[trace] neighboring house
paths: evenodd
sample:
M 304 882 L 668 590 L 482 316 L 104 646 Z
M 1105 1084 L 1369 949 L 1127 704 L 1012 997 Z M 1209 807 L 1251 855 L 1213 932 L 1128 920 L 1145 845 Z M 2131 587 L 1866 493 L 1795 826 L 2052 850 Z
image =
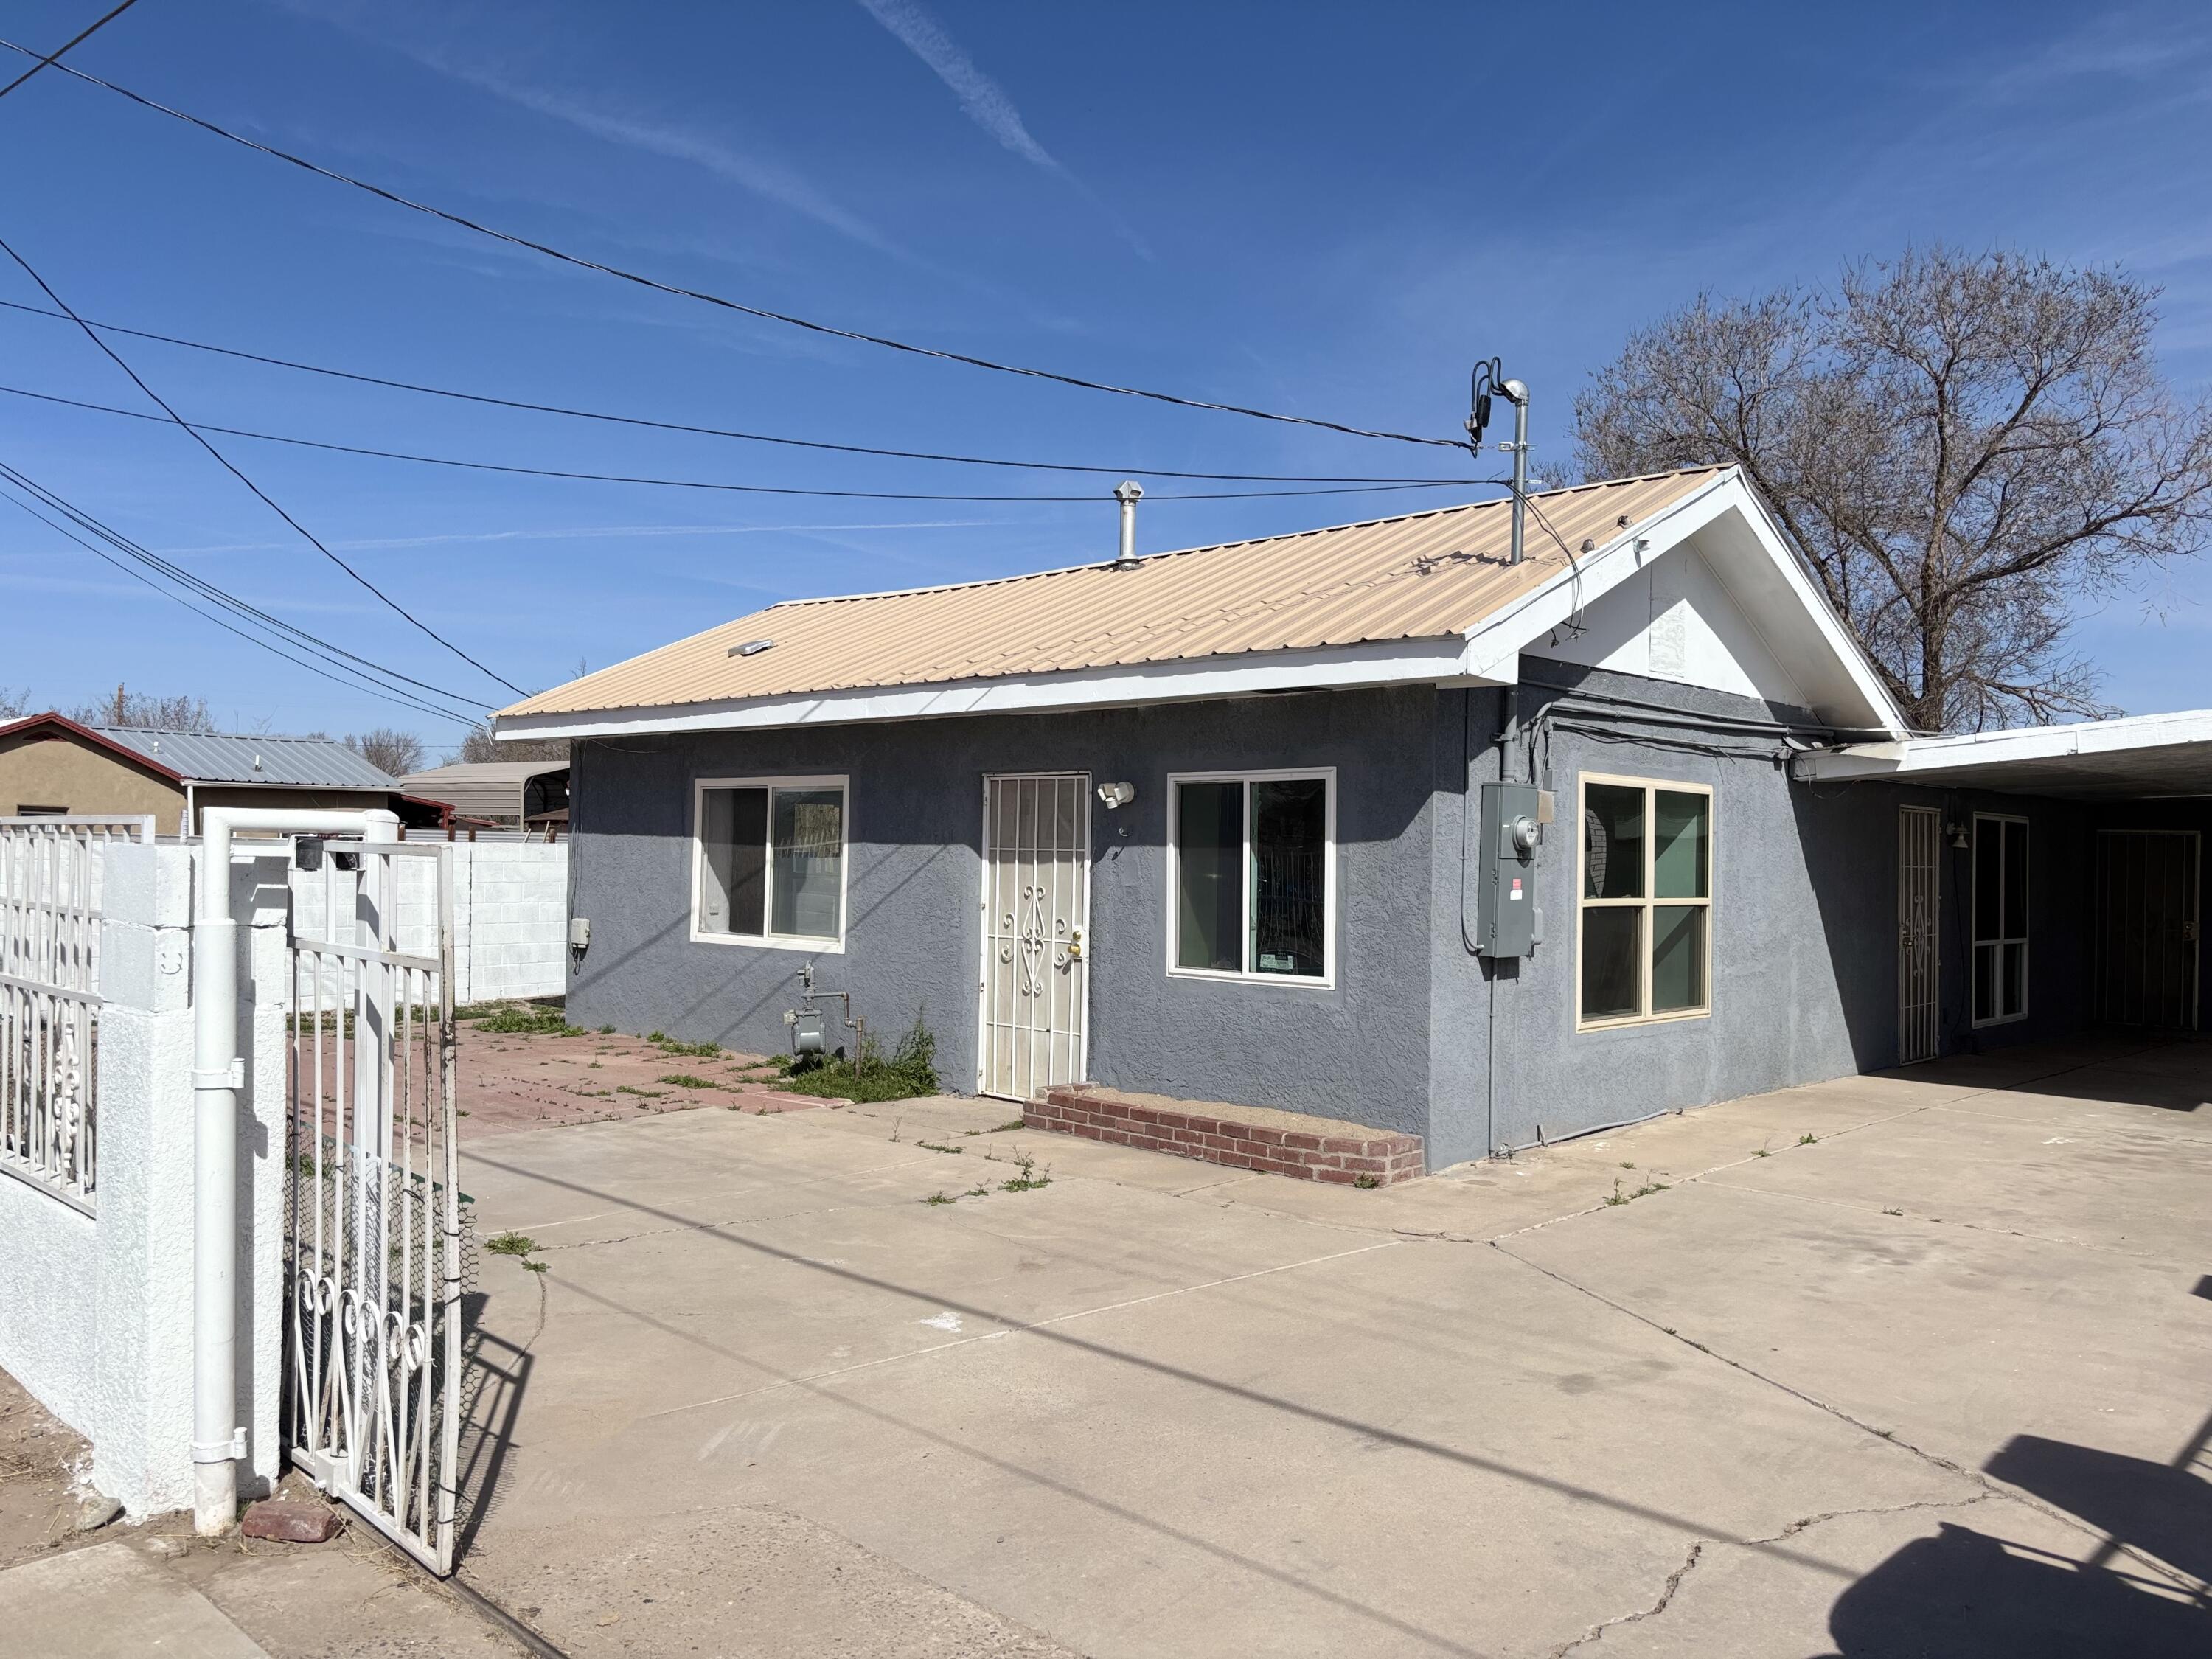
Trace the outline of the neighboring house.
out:
M 569 782 L 569 764 L 565 761 L 458 763 L 408 775 L 398 781 L 409 793 L 450 805 L 457 821 L 515 828 L 566 823 Z
M 88 726 L 51 711 L 0 726 L 0 815 L 33 816 L 153 814 L 160 834 L 198 833 L 198 814 L 209 805 L 395 810 L 407 823 L 436 823 L 441 811 L 436 803 L 410 799 L 397 781 L 342 744 L 322 738 L 179 733 L 119 726 Z
M 1524 562 L 1510 562 L 1510 504 L 1487 503 L 1185 552 L 904 592 L 787 602 L 530 698 L 501 713 L 501 736 L 568 738 L 574 771 L 571 910 L 592 931 L 570 969 L 570 1018 L 775 1051 L 804 965 L 888 1036 L 922 1010 L 953 1085 L 1019 1099 L 1064 1081 L 1311 1112 L 1422 1136 L 1430 1167 L 1711 1101 L 2112 1020 L 2185 1027 L 2196 1023 L 2196 848 L 2212 793 L 2212 715 L 1972 738 L 1917 739 L 1739 471 L 1703 469 L 1534 496 Z

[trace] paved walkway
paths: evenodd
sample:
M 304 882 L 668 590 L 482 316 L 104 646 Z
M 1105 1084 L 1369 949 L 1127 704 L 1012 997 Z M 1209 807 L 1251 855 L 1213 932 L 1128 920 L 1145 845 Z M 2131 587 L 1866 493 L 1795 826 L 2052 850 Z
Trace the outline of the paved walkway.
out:
M 486 1257 L 466 1576 L 569 1654 L 900 1655 L 2005 1655 L 2212 1651 L 2212 1492 L 2205 1455 L 2212 1376 L 2212 1047 L 2111 1043 L 1954 1061 L 1735 1103 L 1380 1192 L 1330 1189 L 1000 1127 L 1004 1106 L 951 1101 L 769 1115 L 712 1109 L 480 1140 L 466 1176 L 483 1231 L 528 1233 L 548 1273 Z

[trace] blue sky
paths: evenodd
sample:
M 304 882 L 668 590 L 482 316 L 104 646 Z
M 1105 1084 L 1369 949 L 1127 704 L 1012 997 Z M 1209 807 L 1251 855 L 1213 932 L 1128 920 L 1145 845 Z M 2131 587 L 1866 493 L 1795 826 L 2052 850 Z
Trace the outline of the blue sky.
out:
M 875 0 L 746 6 L 143 0 L 71 61 L 273 143 L 578 252 L 761 304 L 984 356 L 1405 431 L 1455 431 L 1472 360 L 1496 353 L 1534 389 L 1535 470 L 1565 465 L 1571 399 L 1632 327 L 1693 295 L 1827 278 L 1842 262 L 1932 237 L 2122 264 L 2165 289 L 2159 350 L 2185 389 L 2212 382 L 2212 20 L 2202 5 L 1472 6 L 1452 4 L 1016 5 Z M 252 349 L 518 397 L 819 438 L 1148 468 L 1423 474 L 1449 456 L 1015 380 L 793 332 L 557 266 L 377 203 L 48 74 L 0 103 L 9 186 L 0 230 L 86 316 Z M 488 411 L 119 341 L 135 367 L 190 419 L 513 464 L 833 489 L 1098 494 L 1097 505 L 817 501 L 502 477 L 225 441 L 257 482 L 378 584 L 512 681 L 538 687 L 791 595 L 943 581 L 1107 555 L 1115 532 L 1110 482 L 834 457 Z M 375 604 L 173 429 L 0 396 L 0 459 L 210 580 L 367 657 L 490 702 L 506 694 Z M 343 731 L 393 722 L 444 746 L 458 730 L 330 684 L 240 643 L 0 506 L 0 684 L 64 706 L 113 684 L 205 695 L 225 725 Z M 2130 713 L 2203 705 L 2212 568 L 2200 561 L 2084 617 L 2079 640 Z M 1146 549 L 1273 532 L 1455 499 L 1449 493 L 1178 503 L 1158 480 L 1139 517 Z M 139 395 L 67 325 L 0 313 L 0 383 L 137 408 Z M 17 0 L 0 33 L 50 47 L 98 12 L 96 0 Z M 40 299 L 10 267 L 0 299 Z

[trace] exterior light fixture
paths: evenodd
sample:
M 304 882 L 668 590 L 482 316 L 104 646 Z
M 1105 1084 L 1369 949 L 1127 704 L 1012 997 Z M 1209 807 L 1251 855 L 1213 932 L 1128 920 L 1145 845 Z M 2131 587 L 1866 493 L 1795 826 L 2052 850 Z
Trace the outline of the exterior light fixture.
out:
M 1133 783 L 1126 781 L 1115 781 L 1098 785 L 1096 793 L 1109 811 L 1115 811 L 1134 800 L 1136 790 Z

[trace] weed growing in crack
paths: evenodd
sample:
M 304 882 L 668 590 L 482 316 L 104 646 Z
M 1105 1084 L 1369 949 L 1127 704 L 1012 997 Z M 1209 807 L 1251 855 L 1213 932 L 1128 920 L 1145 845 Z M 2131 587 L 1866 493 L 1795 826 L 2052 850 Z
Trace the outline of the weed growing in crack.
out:
M 1810 1133 L 1802 1134 L 1796 1144 L 1802 1146 L 1817 1144 L 1817 1137 Z
M 934 1206 L 951 1205 L 957 1201 L 953 1197 L 940 1190 L 920 1201 L 927 1206 Z
M 657 1082 L 682 1088 L 693 1090 L 715 1088 L 723 1086 L 715 1080 L 688 1073 L 674 1073 L 659 1077 Z
M 1902 1217 L 1905 1213 L 1901 1207 L 1885 1207 L 1882 1212 L 1885 1215 L 1893 1217 Z
M 1624 1170 L 1633 1170 L 1637 1167 L 1632 1161 L 1623 1160 L 1620 1162 L 1619 1167 Z
M 1051 1178 L 1048 1165 L 1041 1175 L 1037 1173 L 1034 1155 L 1017 1152 L 1013 1160 L 1020 1172 L 1018 1176 L 1000 1183 L 1000 1189 L 1004 1192 L 1015 1193 L 1041 1188 L 1049 1184 Z
M 643 1089 L 626 1085 L 617 1086 L 617 1092 L 652 1099 L 660 1098 L 665 1091 Z
M 498 1235 L 486 1243 L 483 1248 L 487 1253 L 514 1257 L 526 1270 L 541 1275 L 550 1270 L 547 1263 L 532 1258 L 538 1247 L 535 1240 L 527 1235 L 510 1231 Z
M 1357 1188 L 1369 1190 L 1378 1188 L 1382 1183 L 1376 1176 L 1369 1173 L 1358 1174 L 1352 1184 Z
M 915 1143 L 919 1148 L 941 1153 L 957 1155 L 963 1153 L 964 1149 L 957 1146 L 933 1143 L 924 1140 Z

